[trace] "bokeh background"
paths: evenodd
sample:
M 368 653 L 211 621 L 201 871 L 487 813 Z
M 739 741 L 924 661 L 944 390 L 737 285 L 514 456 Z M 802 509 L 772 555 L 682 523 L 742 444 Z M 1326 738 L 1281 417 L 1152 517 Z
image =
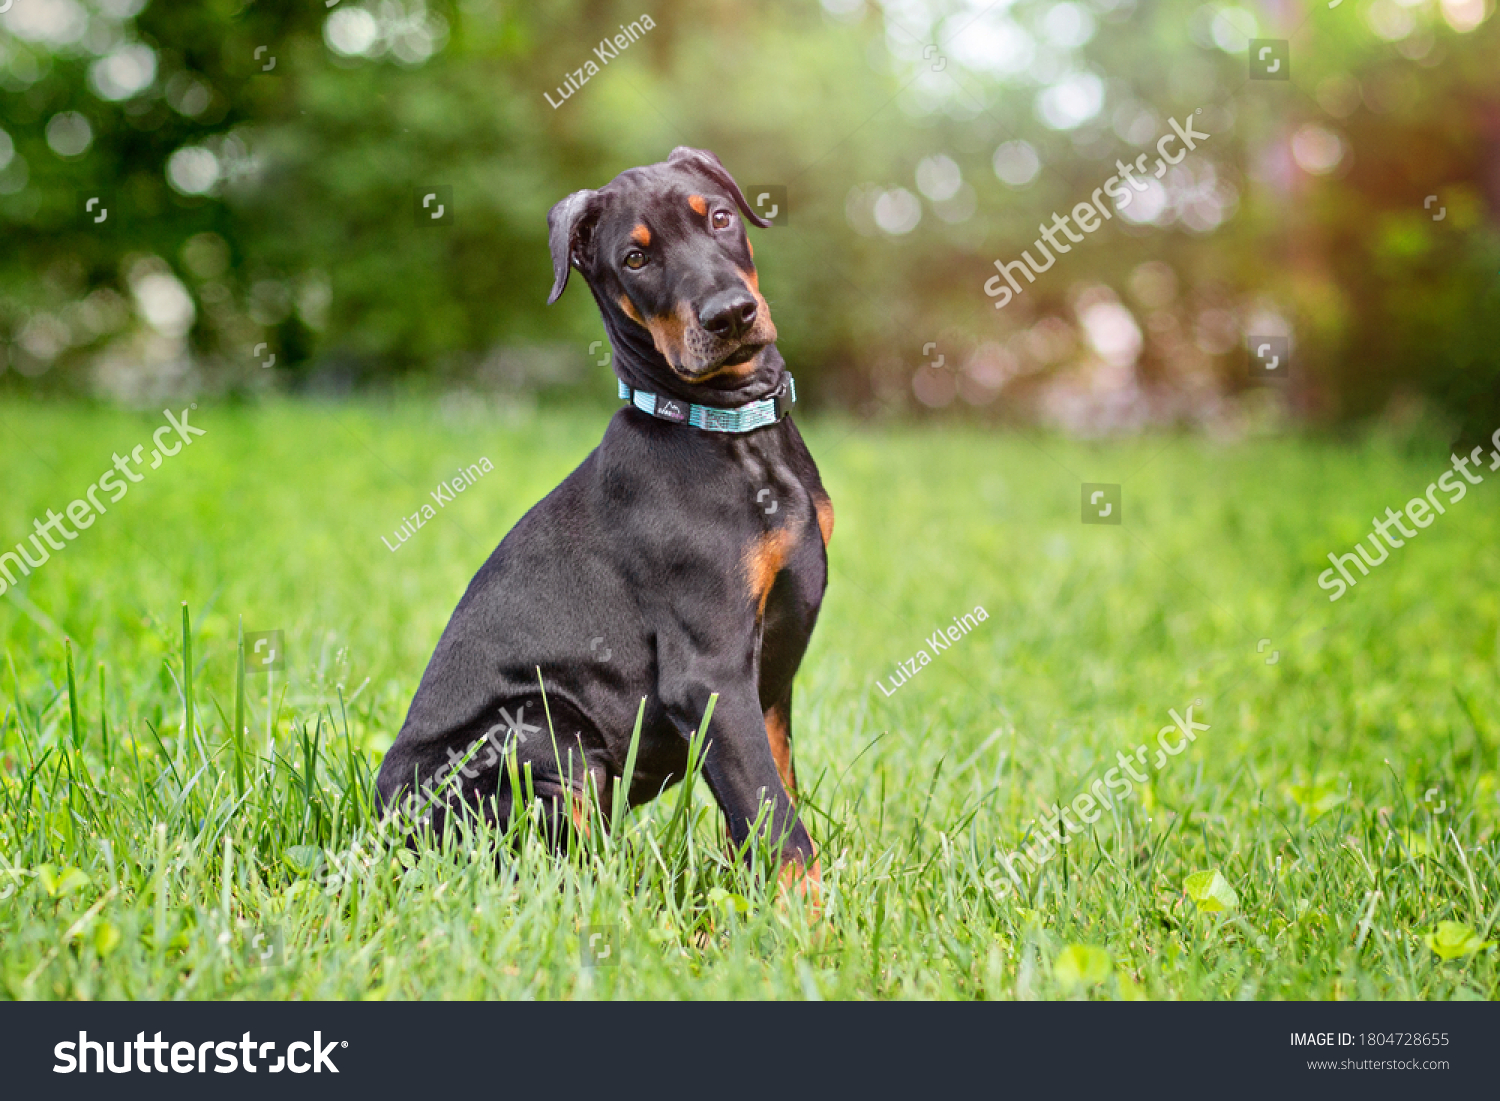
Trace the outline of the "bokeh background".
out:
M 1492 0 L 1273 0 L 1232 5 L 1179 0 L 825 0 L 819 2 L 402 0 L 196 0 L 0 0 L 0 388 L 158 407 L 165 398 L 387 387 L 438 388 L 498 404 L 612 399 L 594 306 L 580 288 L 549 309 L 545 211 L 560 197 L 687 144 L 714 149 L 741 183 L 785 186 L 788 223 L 754 235 L 782 346 L 812 404 L 881 412 L 1037 422 L 1086 436 L 1186 424 L 1232 434 L 1268 421 L 1327 427 L 1379 416 L 1434 418 L 1455 437 L 1485 438 L 1500 419 L 1500 46 Z M 1054 211 L 1066 212 L 1191 112 L 1212 137 L 1002 311 L 982 293 L 996 259 L 1014 260 Z M 1256 385 L 1247 368 L 1246 338 L 1271 333 L 1292 339 L 1293 380 L 1274 389 Z M 654 25 L 565 101 L 557 90 L 603 38 L 646 16 Z M 1249 80 L 1249 41 L 1288 39 L 1290 81 Z M 413 195 L 444 187 L 453 208 L 442 225 L 419 225 Z M 97 193 L 110 207 L 103 224 L 82 208 Z

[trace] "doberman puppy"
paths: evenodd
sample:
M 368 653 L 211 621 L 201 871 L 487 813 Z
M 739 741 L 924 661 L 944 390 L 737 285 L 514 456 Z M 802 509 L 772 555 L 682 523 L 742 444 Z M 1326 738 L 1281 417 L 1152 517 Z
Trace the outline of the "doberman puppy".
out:
M 646 802 L 686 775 L 689 741 L 717 692 L 702 769 L 736 846 L 757 826 L 781 852 L 783 884 L 818 880 L 813 842 L 796 813 L 791 731 L 792 685 L 824 596 L 833 511 L 812 458 L 787 412 L 795 395 L 737 210 L 758 227 L 767 227 L 714 154 L 681 146 L 664 162 L 626 170 L 601 189 L 574 192 L 548 214 L 556 302 L 575 267 L 591 289 L 603 317 L 625 406 L 613 416 L 598 447 L 564 481 L 521 519 L 475 575 L 441 637 L 377 781 L 385 805 L 403 800 L 440 829 L 443 816 L 467 806 L 504 825 L 519 799 L 541 798 L 555 841 L 569 814 L 577 828 L 585 785 L 593 789 L 608 821 L 614 779 L 623 775 L 638 705 L 646 699 L 637 763 L 626 798 L 631 806 Z

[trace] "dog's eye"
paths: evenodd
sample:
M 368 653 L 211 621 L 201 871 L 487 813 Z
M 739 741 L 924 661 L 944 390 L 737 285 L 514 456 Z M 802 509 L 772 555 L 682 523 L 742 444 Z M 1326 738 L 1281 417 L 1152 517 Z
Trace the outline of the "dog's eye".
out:
M 713 213 L 712 218 L 712 225 L 717 229 L 724 229 L 729 227 L 732 221 L 732 216 L 726 211 L 720 210 Z
M 647 259 L 646 255 L 642 251 L 633 249 L 626 254 L 624 258 L 624 263 L 626 267 L 632 270 L 638 270 L 645 266 Z

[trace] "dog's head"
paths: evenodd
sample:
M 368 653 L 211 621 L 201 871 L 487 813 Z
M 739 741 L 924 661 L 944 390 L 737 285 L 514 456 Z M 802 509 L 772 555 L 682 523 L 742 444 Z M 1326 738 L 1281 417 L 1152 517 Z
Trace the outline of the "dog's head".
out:
M 555 205 L 548 216 L 555 279 L 548 304 L 561 296 L 572 268 L 577 268 L 594 292 L 607 321 L 644 333 L 676 378 L 689 385 L 707 383 L 717 389 L 730 389 L 755 375 L 765 349 L 776 340 L 776 330 L 759 287 L 751 246 L 737 211 L 760 228 L 771 224 L 757 215 L 714 153 L 678 146 L 666 162 L 627 170 L 601 189 L 575 192 Z

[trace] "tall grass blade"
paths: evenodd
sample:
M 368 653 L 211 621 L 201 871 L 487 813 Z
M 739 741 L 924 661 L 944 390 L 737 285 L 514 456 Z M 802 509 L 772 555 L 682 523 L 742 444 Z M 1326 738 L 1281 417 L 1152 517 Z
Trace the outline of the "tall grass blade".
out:
M 234 724 L 232 734 L 232 744 L 234 756 L 234 771 L 237 797 L 244 794 L 245 718 L 245 641 L 242 615 L 238 622 L 235 680 Z
M 611 807 L 612 811 L 611 834 L 618 835 L 626 809 L 638 755 L 643 725 L 646 698 L 643 696 L 640 702 L 629 745 L 623 775 L 616 778 Z
M 193 671 L 191 629 L 188 602 L 182 601 L 182 650 L 183 672 L 184 712 L 183 732 L 187 743 L 191 745 L 193 738 L 194 705 L 193 696 Z
M 99 720 L 100 736 L 106 775 L 112 766 L 112 750 L 109 735 L 106 706 L 106 672 L 104 663 L 100 661 L 98 670 L 99 674 Z
M 67 685 L 68 689 L 70 722 L 72 741 L 75 751 L 81 751 L 83 744 L 82 732 L 79 720 L 76 681 L 71 640 L 65 637 L 64 642 Z

